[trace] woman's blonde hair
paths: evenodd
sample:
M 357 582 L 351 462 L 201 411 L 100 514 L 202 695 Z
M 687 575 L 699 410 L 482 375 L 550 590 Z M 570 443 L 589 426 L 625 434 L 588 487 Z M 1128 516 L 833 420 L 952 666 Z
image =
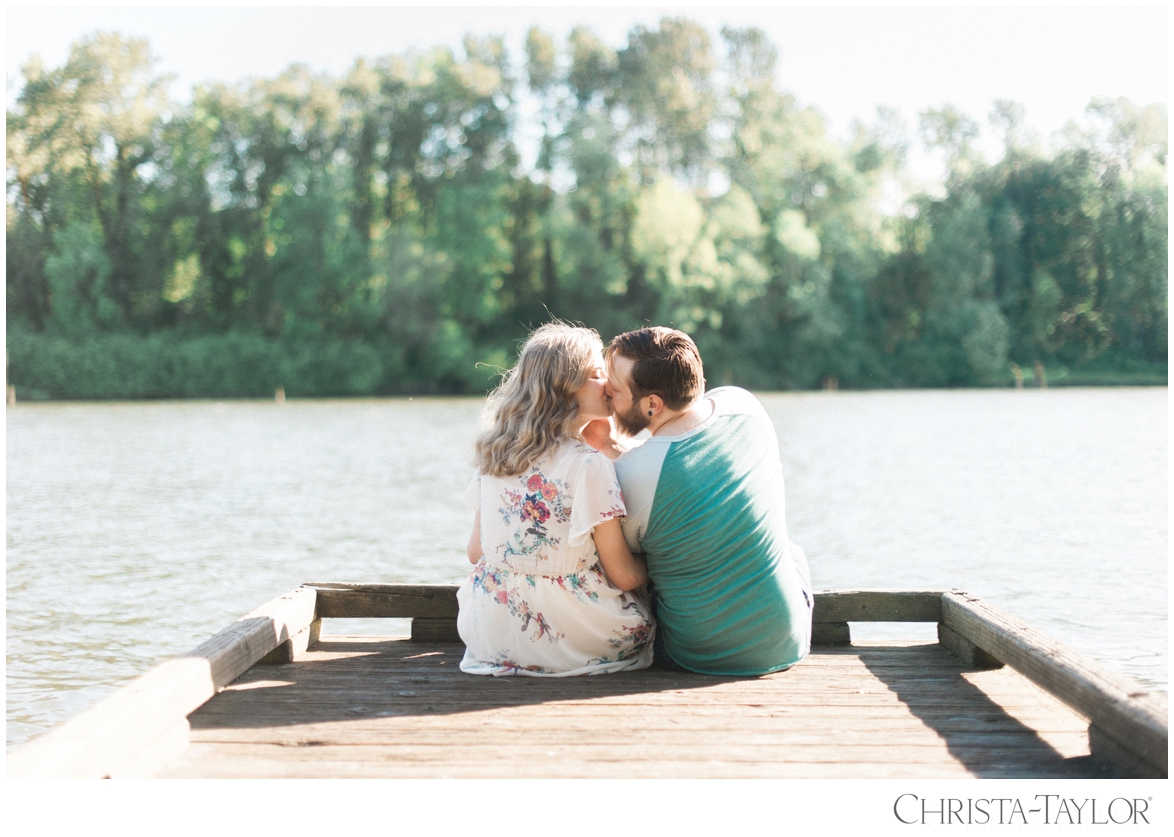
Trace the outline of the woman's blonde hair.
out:
M 595 352 L 602 350 L 602 342 L 596 330 L 556 322 L 541 326 L 531 334 L 522 347 L 517 364 L 503 376 L 502 382 L 489 396 L 485 411 L 488 427 L 475 439 L 474 466 L 483 474 L 502 477 L 521 474 L 536 461 L 567 440 L 577 437 L 578 404 L 574 394 L 586 384 L 594 367 Z

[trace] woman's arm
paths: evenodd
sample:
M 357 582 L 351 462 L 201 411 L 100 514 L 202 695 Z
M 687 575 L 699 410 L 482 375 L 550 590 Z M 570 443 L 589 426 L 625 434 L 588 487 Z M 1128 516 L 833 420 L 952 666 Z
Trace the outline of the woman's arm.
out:
M 642 556 L 634 556 L 627 545 L 618 519 L 612 518 L 597 525 L 591 531 L 604 573 L 609 581 L 620 590 L 629 591 L 641 586 L 648 581 L 646 565 Z
M 481 538 L 480 511 L 478 510 L 475 515 L 473 527 L 467 546 L 467 555 L 470 563 L 475 564 L 482 558 Z

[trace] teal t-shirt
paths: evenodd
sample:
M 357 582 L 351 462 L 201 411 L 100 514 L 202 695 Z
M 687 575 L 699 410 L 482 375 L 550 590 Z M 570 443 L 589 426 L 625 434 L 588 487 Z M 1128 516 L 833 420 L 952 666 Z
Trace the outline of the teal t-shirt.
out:
M 624 532 L 645 555 L 658 598 L 658 626 L 671 659 L 687 669 L 708 674 L 755 675 L 787 668 L 803 658 L 809 650 L 812 600 L 805 559 L 798 547 L 789 543 L 785 518 L 784 484 L 774 428 L 760 403 L 749 392 L 728 386 L 706 394 L 714 403 L 714 413 L 701 426 L 679 437 L 654 437 L 616 461 L 616 468 L 630 513 Z

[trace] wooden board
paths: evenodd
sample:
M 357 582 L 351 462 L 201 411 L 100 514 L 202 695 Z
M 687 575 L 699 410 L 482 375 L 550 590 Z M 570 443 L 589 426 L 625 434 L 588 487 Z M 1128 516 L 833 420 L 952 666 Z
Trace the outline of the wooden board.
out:
M 313 582 L 308 585 L 318 591 L 319 616 L 323 618 L 456 618 L 458 610 L 456 599 L 457 585 L 447 584 L 421 585 Z M 813 622 L 891 621 L 896 622 L 938 622 L 941 618 L 941 591 L 870 590 L 866 591 L 815 591 Z
M 831 622 L 939 622 L 941 618 L 941 603 L 942 591 L 869 590 L 865 591 L 814 591 L 813 623 Z
M 789 671 L 757 678 L 711 677 L 658 669 L 576 678 L 477 677 L 459 672 L 462 646 L 364 638 L 329 638 L 310 650 L 301 663 L 255 668 L 190 716 L 192 743 L 185 757 L 158 775 L 173 777 L 890 777 L 1102 777 L 1106 772 L 1089 757 L 1084 721 L 1011 670 L 977 671 L 965 667 L 936 644 L 894 643 L 820 649 Z
M 456 596 L 457 585 L 447 584 L 422 585 L 315 582 L 307 585 L 317 591 L 319 618 L 450 618 L 455 620 L 458 612 Z

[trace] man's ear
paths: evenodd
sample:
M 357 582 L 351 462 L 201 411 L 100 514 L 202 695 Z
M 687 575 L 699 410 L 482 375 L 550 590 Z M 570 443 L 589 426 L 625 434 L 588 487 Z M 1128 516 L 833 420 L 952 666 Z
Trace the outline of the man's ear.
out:
M 664 403 L 661 397 L 656 394 L 647 395 L 648 402 L 648 406 L 645 412 L 650 417 L 657 415 L 664 407 Z

